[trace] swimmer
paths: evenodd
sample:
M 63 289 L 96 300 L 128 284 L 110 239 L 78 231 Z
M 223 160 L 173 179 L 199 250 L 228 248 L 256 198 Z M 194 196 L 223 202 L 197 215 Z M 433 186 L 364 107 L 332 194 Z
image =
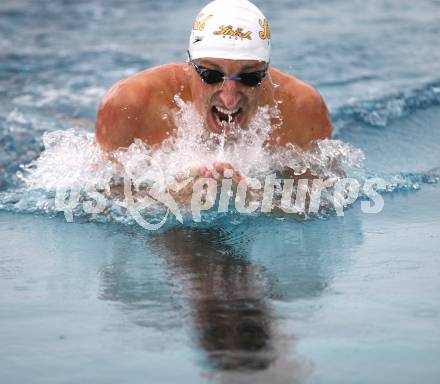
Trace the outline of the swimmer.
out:
M 193 23 L 187 54 L 188 62 L 163 65 L 143 71 L 115 84 L 104 97 L 97 112 L 96 139 L 101 148 L 109 152 L 129 145 L 137 138 L 143 140 L 147 145 L 156 146 L 174 134 L 176 128 L 171 111 L 176 110 L 175 95 L 179 95 L 184 102 L 192 104 L 201 116 L 206 130 L 215 133 L 225 133 L 233 128 L 245 129 L 259 108 L 265 106 L 278 108 L 280 115 L 267 143 L 272 149 L 290 143 L 304 147 L 316 140 L 330 137 L 332 129 L 326 105 L 319 93 L 311 86 L 296 78 L 270 66 L 271 52 L 271 33 L 268 21 L 260 10 L 248 0 L 215 0 L 202 9 Z M 220 172 L 228 166 L 215 163 L 214 168 Z M 206 176 L 211 175 L 205 167 L 200 167 L 200 172 Z

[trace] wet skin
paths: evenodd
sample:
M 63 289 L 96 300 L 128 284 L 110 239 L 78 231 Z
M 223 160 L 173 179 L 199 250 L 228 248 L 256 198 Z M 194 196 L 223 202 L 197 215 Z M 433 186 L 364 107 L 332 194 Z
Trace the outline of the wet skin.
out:
M 172 111 L 178 109 L 174 97 L 178 94 L 183 101 L 192 103 L 202 117 L 207 130 L 216 133 L 228 130 L 228 125 L 221 124 L 224 120 L 237 124 L 244 129 L 261 105 L 277 106 L 281 113 L 281 119 L 273 118 L 273 125 L 278 124 L 279 128 L 273 130 L 268 142 L 274 148 L 291 143 L 304 146 L 318 139 L 330 138 L 332 130 L 331 123 L 325 103 L 317 91 L 309 85 L 296 78 L 271 67 L 267 75 L 258 87 L 250 87 L 232 79 L 215 84 L 205 84 L 190 63 L 180 63 L 159 66 L 144 71 L 116 83 L 105 95 L 98 110 L 96 124 L 96 140 L 104 150 L 111 151 L 121 147 L 128 147 L 136 137 L 153 146 L 159 145 L 176 131 Z M 219 70 L 229 77 L 238 75 L 242 73 L 260 71 L 266 69 L 266 63 L 252 60 L 231 60 L 207 58 L 195 60 L 198 65 L 210 69 Z M 202 176 L 212 176 L 204 166 L 192 172 Z M 221 173 L 227 165 L 217 164 L 214 168 Z
M 249 87 L 233 80 L 228 80 L 212 85 L 204 83 L 190 63 L 164 65 L 146 70 L 115 84 L 104 97 L 98 111 L 96 125 L 96 139 L 103 149 L 109 151 L 122 147 L 127 147 L 138 137 L 150 145 L 157 145 L 173 134 L 175 127 L 171 111 L 178 109 L 173 96 L 178 95 L 186 102 L 192 102 L 202 117 L 208 130 L 218 133 L 225 129 L 216 122 L 216 115 L 226 116 L 219 111 L 231 113 L 232 121 L 243 127 L 247 125 L 259 106 L 267 105 L 272 106 L 278 105 L 282 118 L 280 128 L 273 131 L 269 141 L 274 145 L 284 145 L 290 142 L 304 147 L 313 140 L 330 137 L 332 129 L 325 103 L 317 91 L 310 86 L 294 77 L 272 68 L 259 86 Z M 196 60 L 197 64 L 207 68 L 219 70 L 229 76 L 236 76 L 244 72 L 253 72 L 266 69 L 266 63 L 247 60 L 231 60 L 207 58 Z M 281 122 L 276 119 L 275 123 Z

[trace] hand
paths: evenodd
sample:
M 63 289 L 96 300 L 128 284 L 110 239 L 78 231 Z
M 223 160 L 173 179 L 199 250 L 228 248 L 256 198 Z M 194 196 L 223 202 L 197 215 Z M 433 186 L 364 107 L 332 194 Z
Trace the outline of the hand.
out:
M 194 177 L 195 179 L 203 177 L 206 178 L 212 178 L 218 181 L 222 179 L 227 177 L 232 179 L 234 184 L 237 184 L 245 178 L 239 172 L 234 170 L 233 166 L 229 163 L 223 162 L 214 162 L 211 169 L 209 169 L 205 166 L 198 166 L 191 168 L 190 176 Z
M 189 176 L 193 179 L 188 183 L 177 191 L 169 191 L 179 202 L 188 203 L 192 196 L 194 182 L 201 178 L 212 178 L 220 183 L 223 178 L 231 178 L 235 186 L 245 178 L 237 170 L 236 172 L 231 164 L 223 162 L 214 162 L 210 168 L 206 166 L 195 166 L 191 168 Z M 186 178 L 180 177 L 176 178 L 177 183 L 184 182 Z

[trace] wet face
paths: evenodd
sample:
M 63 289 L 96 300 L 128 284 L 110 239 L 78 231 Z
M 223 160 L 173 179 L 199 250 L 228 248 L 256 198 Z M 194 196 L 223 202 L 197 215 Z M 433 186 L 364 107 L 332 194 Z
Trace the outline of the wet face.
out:
M 224 80 L 215 84 L 208 84 L 204 82 L 190 63 L 189 64 L 190 68 L 192 100 L 196 108 L 203 118 L 208 129 L 215 133 L 221 133 L 235 128 L 246 127 L 257 110 L 258 105 L 261 105 L 263 100 L 268 81 L 268 75 L 263 79 L 260 85 L 253 87 L 248 86 L 236 80 Z M 227 77 L 239 76 L 241 74 L 262 71 L 267 68 L 267 63 L 253 60 L 231 60 L 211 58 L 193 60 L 199 67 L 219 71 Z

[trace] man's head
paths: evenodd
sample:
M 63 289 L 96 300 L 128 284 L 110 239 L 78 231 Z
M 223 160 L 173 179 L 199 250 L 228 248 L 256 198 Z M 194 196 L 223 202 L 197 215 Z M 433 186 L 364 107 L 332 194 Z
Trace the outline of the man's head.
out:
M 262 12 L 253 4 L 246 0 L 217 0 L 205 6 L 195 20 L 190 38 L 188 52 L 191 63 L 191 87 L 194 104 L 205 119 L 209 129 L 215 132 L 221 132 L 232 125 L 245 126 L 257 108 L 257 102 L 261 96 L 263 85 L 268 81 L 265 75 L 270 61 L 270 31 L 268 23 Z

